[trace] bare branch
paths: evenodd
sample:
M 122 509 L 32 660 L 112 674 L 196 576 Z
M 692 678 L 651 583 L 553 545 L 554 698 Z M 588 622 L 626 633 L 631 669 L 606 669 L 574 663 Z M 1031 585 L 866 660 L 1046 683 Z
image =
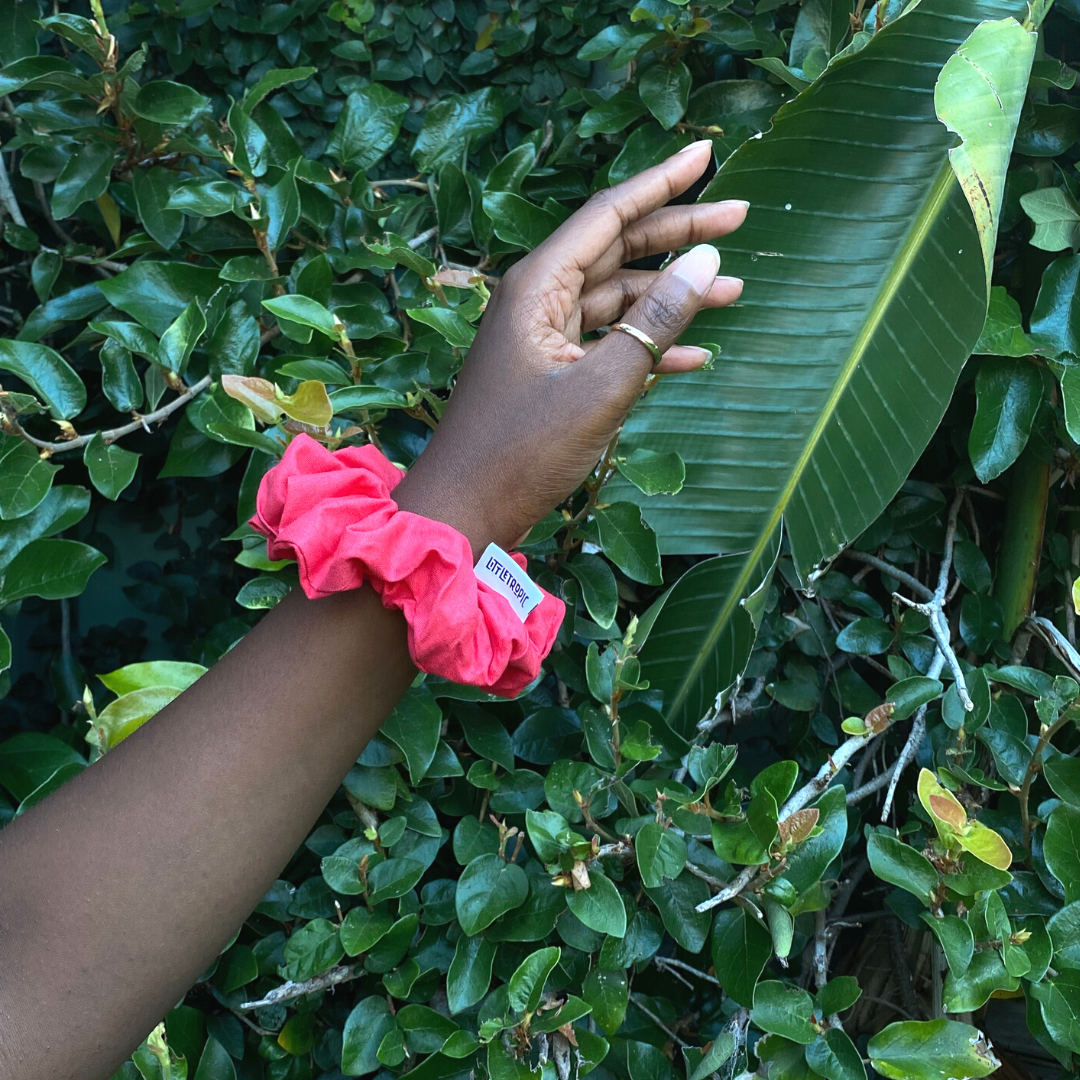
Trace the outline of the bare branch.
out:
M 916 578 L 883 559 L 868 553 L 849 548 L 841 553 L 847 557 L 873 567 L 895 578 L 900 582 L 906 585 L 914 592 L 928 600 L 933 597 L 933 591 Z
M 199 394 L 211 384 L 211 376 L 207 375 L 191 386 L 187 388 L 168 404 L 149 414 L 144 415 L 125 425 L 112 429 L 100 432 L 105 442 L 109 444 L 140 429 L 148 430 L 148 425 L 160 423 L 174 412 Z M 7 421 L 14 429 L 14 433 L 50 455 L 81 449 L 91 441 L 97 433 L 79 436 L 72 440 L 51 442 L 40 440 L 28 434 L 16 422 Z
M 269 992 L 261 999 L 242 1003 L 238 1008 L 242 1010 L 252 1010 L 287 1001 L 336 986 L 359 977 L 365 972 L 362 964 L 350 965 L 336 966 L 311 979 L 300 982 L 289 981 Z

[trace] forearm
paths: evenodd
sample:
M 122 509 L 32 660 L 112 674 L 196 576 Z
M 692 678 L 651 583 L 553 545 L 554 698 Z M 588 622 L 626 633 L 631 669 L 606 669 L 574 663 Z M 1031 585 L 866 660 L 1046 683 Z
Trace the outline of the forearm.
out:
M 414 677 L 401 613 L 387 611 L 368 587 L 315 602 L 294 591 L 205 676 L 139 731 L 0 835 L 0 1078 L 26 1080 L 106 1077 L 196 980 L 252 910 L 302 841 L 348 769 Z

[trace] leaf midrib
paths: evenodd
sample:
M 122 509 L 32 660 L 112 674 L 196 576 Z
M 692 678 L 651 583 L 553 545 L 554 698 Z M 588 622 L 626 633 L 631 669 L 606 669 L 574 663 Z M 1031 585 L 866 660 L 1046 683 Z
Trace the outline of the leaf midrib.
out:
M 716 618 L 706 640 L 686 674 L 675 696 L 665 710 L 669 717 L 682 706 L 701 669 L 746 589 L 750 575 L 759 562 L 827 427 L 910 268 L 942 211 L 956 179 L 947 156 L 926 195 L 922 208 L 910 227 L 890 270 L 885 277 L 854 342 L 842 369 L 806 443 L 753 548 L 748 552 L 743 566 Z

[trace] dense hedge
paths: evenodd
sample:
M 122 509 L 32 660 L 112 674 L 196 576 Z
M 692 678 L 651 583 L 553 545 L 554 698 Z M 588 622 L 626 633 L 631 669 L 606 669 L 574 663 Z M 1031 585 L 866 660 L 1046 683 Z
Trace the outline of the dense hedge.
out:
M 1033 40 L 1013 22 L 979 31 L 949 60 L 980 19 L 1028 18 L 1027 5 L 999 0 L 892 2 L 623 3 L 168 0 L 48 13 L 38 0 L 11 0 L 0 37 L 2 251 L 0 389 L 0 823 L 6 823 L 115 745 L 215 662 L 297 582 L 246 525 L 258 480 L 298 430 L 334 446 L 371 439 L 406 467 L 424 449 L 498 275 L 590 195 L 700 137 L 712 137 L 721 171 L 707 194 L 750 199 L 748 225 L 722 245 L 726 268 L 748 281 L 741 306 L 703 317 L 690 335 L 723 347 L 713 370 L 655 384 L 587 485 L 526 539 L 533 575 L 566 598 L 571 612 L 540 682 L 509 704 L 431 678 L 412 689 L 348 775 L 301 850 L 219 959 L 117 1075 L 152 1078 L 457 1077 L 660 1080 L 754 1073 L 774 1080 L 983 1077 L 1003 1058 L 1073 1071 L 1080 1049 L 1080 740 L 1073 579 L 1079 574 L 1080 246 L 1077 4 L 1060 0 Z M 963 138 L 993 213 L 965 203 L 947 155 Z M 950 107 L 986 101 L 988 85 L 1000 109 L 981 130 Z

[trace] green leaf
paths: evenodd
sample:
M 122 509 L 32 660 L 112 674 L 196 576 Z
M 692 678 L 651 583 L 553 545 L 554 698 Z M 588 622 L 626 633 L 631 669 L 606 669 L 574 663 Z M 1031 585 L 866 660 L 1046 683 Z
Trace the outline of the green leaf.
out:
M 857 979 L 851 976 L 840 976 L 832 979 L 815 995 L 815 1004 L 826 1018 L 844 1011 L 853 1006 L 862 994 Z
M 7 435 L 0 437 L 0 521 L 11 521 L 21 518 L 35 510 L 46 498 L 50 491 L 54 475 L 61 467 L 41 458 L 33 445 L 17 437 Z
M 642 677 L 664 694 L 665 719 L 671 728 L 685 738 L 692 738 L 699 721 L 713 706 L 718 696 L 730 689 L 741 674 L 749 658 L 769 589 L 780 540 L 779 532 L 749 581 L 746 592 L 740 594 L 735 589 L 744 569 L 742 556 L 721 556 L 701 562 L 687 572 L 644 618 L 637 639 L 644 642 L 640 655 Z M 651 629 L 645 629 L 652 616 Z
M 455 902 L 458 919 L 466 934 L 475 935 L 488 926 L 498 917 L 524 903 L 529 891 L 529 882 L 524 872 L 517 864 L 504 862 L 497 854 L 486 854 L 474 858 L 463 871 L 457 886 Z
M 272 185 L 266 188 L 262 201 L 262 211 L 269 219 L 266 232 L 266 242 L 268 250 L 275 253 L 285 241 L 290 231 L 299 222 L 301 205 L 296 178 L 297 161 Z
M 1036 47 L 1037 31 L 1023 28 L 1016 20 L 1010 18 L 980 23 L 944 65 L 935 86 L 934 102 L 938 117 L 947 128 L 960 136 L 961 144 L 949 150 L 949 160 L 971 208 L 981 241 L 988 294 L 994 266 L 994 253 L 1007 171 Z
M 85 766 L 85 760 L 73 747 L 59 739 L 41 732 L 22 732 L 0 743 L 0 782 L 20 803 L 24 800 L 59 770 L 67 766 Z
M 247 90 L 242 100 L 243 107 L 248 114 L 253 110 L 271 93 L 287 85 L 305 81 L 317 72 L 317 67 L 297 67 L 284 69 L 280 68 L 268 71 L 260 77 L 256 83 Z
M 803 1045 L 814 1042 L 817 1035 L 811 1023 L 815 1003 L 806 991 L 775 980 L 758 982 L 754 990 L 751 1020 L 764 1031 L 774 1033 Z
M 106 444 L 100 432 L 96 432 L 84 449 L 83 461 L 87 467 L 91 481 L 96 489 L 109 499 L 115 501 L 133 480 L 138 467 L 139 455 L 114 444 Z
M 615 460 L 618 471 L 645 495 L 650 496 L 660 494 L 677 494 L 681 489 L 685 480 L 685 464 L 677 452 L 666 453 L 640 448 L 625 457 L 617 456 Z
M 974 939 L 969 923 L 955 915 L 946 914 L 936 917 L 928 912 L 922 912 L 920 917 L 936 936 L 944 952 L 951 974 L 958 977 L 963 975 L 967 970 L 974 954 Z
M 350 1013 L 342 1034 L 341 1071 L 349 1076 L 363 1076 L 378 1071 L 382 1066 L 376 1055 L 380 1044 L 389 1032 L 397 1030 L 397 1024 L 384 998 L 374 995 L 362 999 Z
M 1043 851 L 1047 866 L 1064 888 L 1066 904 L 1080 900 L 1080 810 L 1063 804 L 1053 811 L 1048 821 L 1043 844 Z
M 107 191 L 115 158 L 115 148 L 111 143 L 99 142 L 86 142 L 67 160 L 54 185 L 51 208 L 53 217 L 60 221 L 69 217 L 84 204 L 98 198 Z
M 189 86 L 165 80 L 155 80 L 140 87 L 131 104 L 132 109 L 141 117 L 166 126 L 186 126 L 210 105 L 208 99 Z
M 651 64 L 638 78 L 638 90 L 642 101 L 655 118 L 665 130 L 672 128 L 683 116 L 686 110 L 692 79 L 690 71 L 680 59 L 674 63 L 658 62 Z
M 889 1080 L 949 1080 L 956 1077 L 981 1078 L 994 1072 L 1000 1065 L 981 1033 L 971 1025 L 941 1018 L 931 1021 L 904 1021 L 891 1024 L 869 1040 L 868 1051 L 873 1069 Z
M 632 579 L 646 584 L 659 585 L 663 582 L 656 535 L 642 519 L 640 510 L 633 503 L 619 502 L 595 510 L 594 517 L 599 533 L 600 545 L 607 557 Z
M 807 1063 L 815 1072 L 829 1080 L 866 1080 L 866 1070 L 859 1052 L 849 1036 L 840 1028 L 830 1028 L 811 1044 L 806 1046 L 805 1055 Z
M 1026 12 L 1020 4 L 999 0 L 925 0 L 879 30 L 865 47 L 830 66 L 808 93 L 782 105 L 769 132 L 744 143 L 724 164 L 703 197 L 749 199 L 753 208 L 731 247 L 721 243 L 725 272 L 745 279 L 740 305 L 700 313 L 684 342 L 723 340 L 726 360 L 715 369 L 662 380 L 628 418 L 619 448 L 653 447 L 679 451 L 687 465 L 687 484 L 678 495 L 645 504 L 630 484 L 613 479 L 606 497 L 639 500 L 666 553 L 746 552 L 731 593 L 742 596 L 782 517 L 788 530 L 796 575 L 802 580 L 873 522 L 903 482 L 936 428 L 985 319 L 987 299 L 978 230 L 947 158 L 956 138 L 936 118 L 930 94 L 942 66 L 982 20 Z M 815 268 L 823 235 L 808 223 L 860 201 L 870 178 L 881 196 L 844 223 L 844 238 L 824 289 Z M 850 87 L 868 86 L 893 119 L 844 110 L 822 119 L 821 100 L 845 100 Z M 957 281 L 979 283 L 976 289 L 956 291 Z M 918 142 L 918 164 L 905 150 Z M 935 298 L 949 291 L 947 311 Z M 749 439 L 762 452 L 746 453 Z
M 235 184 L 229 181 L 204 178 L 194 178 L 182 182 L 173 189 L 166 208 L 179 211 L 184 214 L 201 217 L 214 217 L 230 212 L 241 193 Z
M 195 298 L 207 301 L 219 285 L 217 270 L 197 266 L 182 262 L 149 262 L 136 263 L 114 277 L 100 283 L 101 290 L 110 304 L 130 315 L 157 335 L 163 334 Z
M 920 676 L 915 676 L 895 682 L 887 691 L 887 701 L 894 706 L 892 717 L 893 722 L 898 722 L 909 717 L 921 706 L 937 698 L 942 694 L 943 686 L 939 680 Z
M 211 1037 L 204 1044 L 193 1080 L 236 1080 L 236 1072 L 232 1057 L 217 1040 Z
M 1062 972 L 1056 977 L 1031 986 L 1031 994 L 1039 1002 L 1042 1018 L 1051 1037 L 1059 1046 L 1080 1054 L 1080 971 L 1068 970 Z
M 882 880 L 910 892 L 924 903 L 929 904 L 933 893 L 939 884 L 939 875 L 930 862 L 920 852 L 893 836 L 875 832 L 867 840 L 867 853 L 873 873 Z
M 1045 268 L 1031 319 L 1032 339 L 1038 341 L 1039 349 L 1057 357 L 1067 353 L 1080 357 L 1080 304 L 1077 300 L 1077 282 L 1080 277 L 1080 255 L 1056 259 Z
M 619 1030 L 625 1017 L 628 1003 L 628 981 L 626 972 L 622 970 L 614 971 L 597 966 L 592 968 L 585 977 L 582 983 L 582 996 L 591 1009 L 591 1015 L 599 1026 L 608 1036 L 612 1036 Z
M 86 405 L 86 390 L 81 379 L 61 355 L 47 346 L 24 341 L 0 340 L 0 370 L 6 370 L 22 379 L 46 405 L 54 419 L 69 420 L 78 415 Z
M 988 358 L 981 363 L 976 380 L 977 410 L 969 438 L 969 453 L 979 479 L 985 483 L 997 477 L 1015 461 L 1026 444 L 1043 394 L 1042 379 L 1038 368 L 1028 361 L 1020 359 Z
M 1035 227 L 1031 240 L 1032 245 L 1043 250 L 1052 251 L 1080 247 L 1080 206 L 1069 192 L 1057 187 L 1049 187 L 1026 193 L 1020 196 L 1020 203 Z
M 435 699 L 427 689 L 421 687 L 407 692 L 384 722 L 380 732 L 399 747 L 405 755 L 408 765 L 411 783 L 416 785 L 421 783 L 434 758 L 438 745 L 443 714 Z
M 283 977 L 295 981 L 301 981 L 311 978 L 336 964 L 345 955 L 336 924 L 324 919 L 313 919 L 297 929 L 285 944 L 283 952 L 284 962 L 280 969 Z
M 497 88 L 488 87 L 462 95 L 448 95 L 426 109 L 422 127 L 414 143 L 412 156 L 421 172 L 434 172 L 440 164 L 458 159 L 463 150 L 499 128 L 504 118 L 504 106 L 502 94 Z
M 132 170 L 132 185 L 140 221 L 151 237 L 167 251 L 175 245 L 183 230 L 184 216 L 180 211 L 169 207 L 169 198 L 177 183 L 175 174 L 161 165 L 147 169 L 139 168 Z
M 479 936 L 471 937 L 464 935 L 458 939 L 447 977 L 447 1000 L 451 1014 L 459 1013 L 478 1003 L 487 993 L 490 983 L 492 967 L 497 947 L 495 943 Z
M 594 870 L 590 874 L 590 888 L 569 891 L 566 899 L 568 908 L 584 925 L 597 932 L 621 939 L 626 933 L 626 911 L 621 897 L 615 885 L 602 874 Z
M 107 674 L 98 676 L 99 681 L 108 689 L 119 696 L 141 689 L 163 686 L 174 687 L 180 690 L 186 689 L 208 670 L 200 664 L 180 661 L 150 661 L 130 664 Z
M 1080 810 L 1080 761 L 1063 755 L 1059 755 L 1046 761 L 1043 768 L 1043 773 L 1054 794 L 1071 807 Z
M 296 295 L 289 295 L 262 301 L 262 305 L 274 315 L 317 330 L 336 340 L 339 336 L 337 330 L 337 320 L 333 314 L 321 304 L 304 296 Z
M 660 888 L 666 878 L 677 878 L 684 868 L 687 860 L 687 846 L 682 837 L 654 822 L 647 822 L 639 831 L 635 839 L 635 851 L 643 883 L 649 888 Z
M 726 908 L 717 911 L 712 935 L 712 956 L 717 977 L 726 993 L 737 1002 L 748 1005 L 753 1002 L 755 985 L 772 953 L 771 938 L 768 930 L 742 908 Z
M 548 978 L 561 958 L 561 949 L 556 946 L 541 949 L 527 957 L 517 968 L 507 984 L 509 1005 L 519 1013 L 531 1013 L 536 1010 Z
M 821 830 L 817 835 L 812 835 L 796 847 L 787 857 L 788 866 L 784 876 L 800 895 L 819 881 L 827 868 L 840 853 L 847 838 L 848 823 L 845 790 L 838 784 L 827 790 L 811 807 L 817 809 L 819 814 L 817 828 Z
M 102 369 L 102 389 L 109 401 L 117 411 L 128 413 L 136 411 L 142 407 L 144 399 L 143 385 L 137 374 L 130 351 L 115 340 L 109 338 L 103 343 L 99 353 Z
M 409 308 L 408 318 L 431 327 L 437 331 L 451 347 L 465 349 L 470 347 L 477 331 L 459 312 L 443 308 L 427 307 L 425 308 Z
M 326 152 L 348 170 L 366 170 L 378 162 L 397 139 L 402 120 L 409 109 L 409 101 L 377 82 L 349 93 L 331 135 Z
M 613 625 L 617 611 L 618 603 L 617 583 L 608 562 L 596 555 L 579 553 L 571 560 L 564 564 L 566 570 L 576 578 L 582 588 L 582 598 L 591 617 L 601 628 L 606 629 Z
M 499 238 L 516 247 L 531 251 L 550 235 L 562 223 L 554 214 L 518 195 L 507 191 L 485 191 L 482 200 L 483 210 L 491 221 L 494 232 Z
M 1001 286 L 993 286 L 990 291 L 990 300 L 985 324 L 973 352 L 977 354 L 985 354 L 1007 357 L 1021 357 L 1030 355 L 1036 348 L 1023 329 L 1021 314 L 1017 301 Z
M 996 950 L 977 952 L 963 974 L 949 972 L 946 978 L 943 993 L 943 1004 L 949 1013 L 969 1012 L 981 1008 L 994 993 L 1000 991 L 1013 992 L 1019 987 L 1019 980 L 1009 975 L 1000 955 Z
M 5 573 L 0 591 L 0 607 L 33 595 L 49 601 L 77 596 L 85 589 L 89 576 L 106 561 L 106 556 L 92 547 L 72 540 L 52 539 L 37 539 L 30 543 L 12 560 Z
M 87 738 L 104 751 L 113 748 L 139 728 L 173 700 L 182 692 L 179 688 L 170 686 L 154 686 L 125 693 L 109 704 L 100 712 Z
M 386 935 L 394 924 L 393 918 L 385 912 L 374 912 L 365 907 L 355 907 L 348 912 L 340 928 L 340 939 L 346 954 L 351 957 L 357 956 L 370 950 Z
M 880 619 L 864 617 L 856 619 L 844 627 L 836 637 L 836 647 L 845 652 L 863 656 L 877 655 L 887 652 L 895 637 L 894 631 Z

